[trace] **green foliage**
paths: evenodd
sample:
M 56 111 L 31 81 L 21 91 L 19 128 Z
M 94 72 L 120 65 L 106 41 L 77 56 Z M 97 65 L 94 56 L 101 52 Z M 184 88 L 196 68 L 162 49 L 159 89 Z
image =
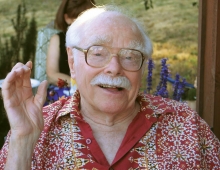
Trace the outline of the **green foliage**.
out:
M 12 19 L 12 21 L 11 19 L 13 27 L 16 33 L 16 35 L 15 37 L 11 37 L 11 42 L 14 53 L 14 61 L 15 63 L 19 62 L 20 49 L 21 49 L 23 42 L 25 31 L 27 27 L 27 17 L 25 16 L 26 12 L 26 8 L 25 4 L 21 4 L 23 5 L 18 5 L 17 11 L 17 15 L 16 20 Z
M 187 100 L 191 101 L 196 100 L 196 88 L 185 88 L 185 91 L 182 97 L 182 100 Z
M 144 0 L 144 5 L 146 10 L 151 9 L 149 8 L 153 8 L 153 1 L 151 0 Z
M 25 39 L 23 45 L 23 63 L 26 63 L 28 61 L 32 61 L 33 63 L 33 70 L 34 68 L 34 62 L 36 47 L 37 31 L 37 24 L 35 20 L 35 17 L 33 17 L 29 25 L 29 28 L 26 33 Z M 32 72 L 32 77 L 34 76 L 33 73 L 35 72 Z
M 34 61 L 34 58 L 36 46 L 37 26 L 34 16 L 32 19 L 28 27 L 28 20 L 26 16 L 26 7 L 24 3 L 23 4 L 19 4 L 17 8 L 17 14 L 16 19 L 11 19 L 11 22 L 13 26 L 15 32 L 15 36 L 13 33 L 9 38 L 1 38 L 0 41 L 0 70 L 1 70 L 0 74 L 0 78 L 3 79 L 11 69 L 14 64 L 18 62 L 26 63 L 29 59 L 30 60 Z
M 1 69 L 0 75 L 0 79 L 6 78 L 5 77 L 6 73 L 7 75 L 8 69 L 9 68 L 11 68 L 11 60 L 13 53 L 13 52 L 9 46 L 8 40 L 5 40 L 5 41 L 4 45 L 1 39 L 0 42 L 0 71 Z

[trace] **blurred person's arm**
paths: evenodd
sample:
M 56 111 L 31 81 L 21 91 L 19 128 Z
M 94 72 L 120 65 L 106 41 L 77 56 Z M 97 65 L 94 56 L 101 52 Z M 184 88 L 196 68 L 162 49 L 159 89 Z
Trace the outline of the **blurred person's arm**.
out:
M 58 78 L 65 80 L 67 80 L 68 84 L 70 84 L 70 76 L 60 72 L 59 67 L 59 59 L 63 56 L 59 56 L 60 54 L 60 46 L 59 48 L 60 43 L 59 36 L 56 34 L 51 37 L 48 48 L 47 57 L 46 67 L 47 79 L 49 82 L 50 83 L 56 85 L 58 80 Z M 65 67 L 69 67 L 68 65 Z

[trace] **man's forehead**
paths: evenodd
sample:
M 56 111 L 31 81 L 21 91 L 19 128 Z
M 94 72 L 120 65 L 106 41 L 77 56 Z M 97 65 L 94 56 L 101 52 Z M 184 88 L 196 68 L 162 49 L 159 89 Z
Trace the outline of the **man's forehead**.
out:
M 89 37 L 88 37 L 86 42 L 84 42 L 84 44 L 87 48 L 88 47 L 92 45 L 102 45 L 114 47 L 117 48 L 125 48 L 138 49 L 140 50 L 143 46 L 143 44 L 140 40 L 136 39 L 132 39 L 126 42 L 126 46 L 117 47 L 113 46 L 112 45 L 112 41 L 113 43 L 115 37 L 112 35 L 102 34 L 104 35 L 92 35 Z

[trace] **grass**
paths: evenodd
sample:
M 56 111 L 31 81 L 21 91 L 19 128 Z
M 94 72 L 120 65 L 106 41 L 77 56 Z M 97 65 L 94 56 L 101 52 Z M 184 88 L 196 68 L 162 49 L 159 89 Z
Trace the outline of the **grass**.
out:
M 144 0 L 96 0 L 97 4 L 100 5 L 108 3 L 115 4 L 128 10 L 143 23 L 149 36 L 152 40 L 154 47 L 153 58 L 157 67 L 154 71 L 154 80 L 153 84 L 156 85 L 159 80 L 160 64 L 160 60 L 163 58 L 168 58 L 168 62 L 171 74 L 174 79 L 175 73 L 178 73 L 187 79 L 188 82 L 193 84 L 197 73 L 197 56 L 198 12 L 198 8 L 192 5 L 195 0 L 180 1 L 178 0 L 153 0 L 154 9 L 145 10 L 144 5 Z M 24 0 L 26 4 L 28 18 L 31 18 L 34 14 L 36 19 L 38 28 L 39 29 L 47 25 L 52 20 L 53 20 L 61 0 L 37 0 L 39 1 Z M 14 31 L 10 20 L 15 17 L 18 4 L 21 4 L 22 0 L 0 0 L 0 22 L 1 26 L 0 31 L 0 36 L 4 38 L 14 33 Z M 147 73 L 144 74 L 141 90 L 145 88 L 146 84 L 145 78 Z

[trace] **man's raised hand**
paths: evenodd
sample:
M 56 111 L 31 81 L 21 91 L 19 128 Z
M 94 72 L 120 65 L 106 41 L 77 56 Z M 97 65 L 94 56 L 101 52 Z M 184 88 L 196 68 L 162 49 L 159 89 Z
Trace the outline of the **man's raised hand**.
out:
M 42 112 L 42 108 L 45 101 L 46 95 L 47 82 L 45 81 L 41 83 L 35 96 L 33 95 L 30 78 L 32 66 L 32 62 L 28 61 L 26 64 L 18 63 L 13 67 L 11 71 L 4 80 L 2 88 L 2 93 L 4 102 L 4 106 L 8 117 L 11 129 L 11 135 L 15 138 L 21 139 L 22 138 L 29 138 L 32 142 L 36 142 L 39 137 L 40 133 L 43 129 L 44 124 L 43 119 Z

